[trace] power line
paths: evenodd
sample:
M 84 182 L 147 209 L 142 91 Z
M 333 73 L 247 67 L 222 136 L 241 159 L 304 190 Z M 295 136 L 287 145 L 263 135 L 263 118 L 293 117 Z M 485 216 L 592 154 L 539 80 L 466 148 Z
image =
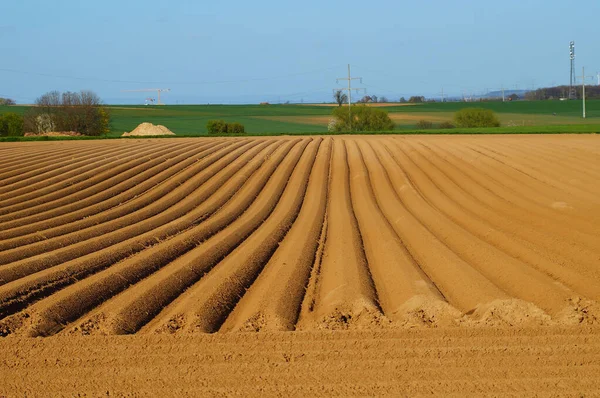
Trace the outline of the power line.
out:
M 335 67 L 325 68 L 303 72 L 295 73 L 286 75 L 265 77 L 243 79 L 231 80 L 209 81 L 142 81 L 111 79 L 107 79 L 91 77 L 69 76 L 45 73 L 25 71 L 7 68 L 0 68 L 0 71 L 14 73 L 39 76 L 84 81 L 93 81 L 109 83 L 145 84 L 148 85 L 152 84 L 161 85 L 165 84 L 170 85 L 193 85 L 216 84 L 241 83 L 259 81 L 264 81 L 282 79 L 298 76 L 313 74 L 335 69 L 340 66 L 333 66 Z

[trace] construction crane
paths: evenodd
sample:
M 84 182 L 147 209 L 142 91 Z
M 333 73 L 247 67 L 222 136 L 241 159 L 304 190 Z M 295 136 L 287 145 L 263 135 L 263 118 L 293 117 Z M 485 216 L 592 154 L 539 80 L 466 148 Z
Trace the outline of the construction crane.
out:
M 156 105 L 164 105 L 161 101 L 161 92 L 168 92 L 172 90 L 170 89 L 137 89 L 133 90 L 122 90 L 122 92 L 157 92 L 157 101 Z

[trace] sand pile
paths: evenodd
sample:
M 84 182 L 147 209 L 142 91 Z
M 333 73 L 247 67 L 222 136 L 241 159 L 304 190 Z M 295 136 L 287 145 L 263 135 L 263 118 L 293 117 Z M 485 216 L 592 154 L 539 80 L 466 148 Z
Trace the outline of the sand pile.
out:
M 176 135 L 174 133 L 164 126 L 160 125 L 154 125 L 151 123 L 144 122 L 146 123 L 142 123 L 132 131 L 128 133 L 126 132 L 121 135 L 124 136 L 148 136 L 169 135 Z

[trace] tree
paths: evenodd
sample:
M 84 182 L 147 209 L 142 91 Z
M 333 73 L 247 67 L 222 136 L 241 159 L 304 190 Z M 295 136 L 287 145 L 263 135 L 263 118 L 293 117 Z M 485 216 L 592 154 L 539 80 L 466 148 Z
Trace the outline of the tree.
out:
M 425 102 L 425 97 L 423 96 L 411 96 L 408 101 L 410 103 L 421 103 Z
M 371 97 L 371 101 L 374 103 L 377 103 L 378 101 L 378 97 L 376 95 L 372 95 Z
M 335 119 L 335 124 L 330 123 L 336 132 L 359 131 L 391 131 L 395 127 L 387 112 L 379 108 L 364 106 L 366 105 L 353 105 L 350 110 L 338 107 L 333 110 L 333 115 Z M 350 112 L 352 117 L 350 124 Z
M 110 132 L 110 115 L 108 110 L 102 103 L 99 97 L 94 92 L 83 90 L 79 92 L 69 92 L 61 93 L 57 91 L 52 91 L 43 95 L 36 100 L 36 106 L 31 108 L 25 116 L 25 128 L 35 133 L 47 132 L 49 128 L 59 131 L 72 131 L 91 136 L 98 136 Z
M 385 103 L 389 102 L 387 98 L 388 97 L 382 96 L 379 100 L 380 103 Z
M 508 100 L 511 101 L 515 101 L 519 100 L 519 96 L 516 94 L 514 93 L 509 96 L 508 95 Z
M 15 105 L 16 103 L 15 101 L 9 98 L 4 98 L 0 97 L 0 106 L 6 106 Z
M 406 97 L 401 97 L 399 101 L 401 103 L 405 103 L 408 101 L 404 98 Z
M 494 112 L 488 109 L 478 108 L 465 108 L 458 111 L 454 114 L 454 121 L 456 126 L 460 128 L 487 127 L 499 127 L 500 123 Z
M 0 115 L 0 136 L 23 136 L 23 128 L 24 124 L 23 117 L 15 113 L 10 112 L 2 115 Z
M 336 103 L 341 107 L 343 104 L 348 102 L 348 97 L 342 90 L 338 90 L 336 91 L 335 91 L 333 96 Z

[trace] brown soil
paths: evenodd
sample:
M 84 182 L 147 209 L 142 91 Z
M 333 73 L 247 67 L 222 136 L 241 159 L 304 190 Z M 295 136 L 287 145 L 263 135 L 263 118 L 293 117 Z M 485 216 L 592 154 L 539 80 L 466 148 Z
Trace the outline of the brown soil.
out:
M 295 395 L 504 395 L 595 395 L 600 377 L 600 138 L 595 135 L 515 136 L 362 136 L 96 141 L 1 143 L 0 153 L 0 336 L 0 396 L 45 395 Z
M 174 133 L 164 126 L 160 125 L 154 125 L 151 123 L 144 122 L 146 123 L 142 123 L 132 131 L 127 133 L 127 132 L 123 133 L 122 136 L 150 136 L 171 135 L 176 135 Z

